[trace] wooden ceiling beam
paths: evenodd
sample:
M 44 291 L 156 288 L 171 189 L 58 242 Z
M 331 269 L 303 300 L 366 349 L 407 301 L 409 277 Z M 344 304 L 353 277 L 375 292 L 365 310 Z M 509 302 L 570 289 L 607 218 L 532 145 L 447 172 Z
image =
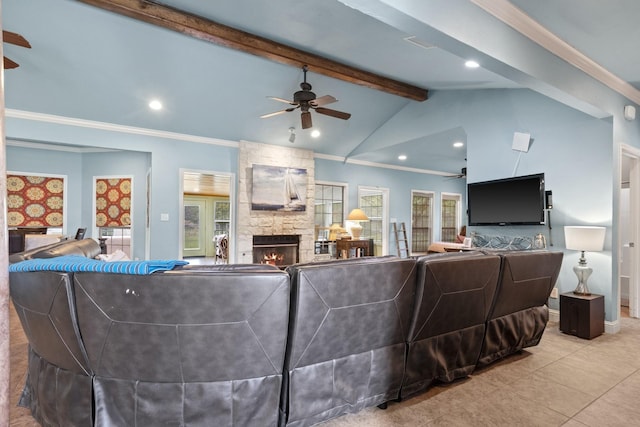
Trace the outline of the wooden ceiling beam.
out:
M 181 33 L 222 46 L 238 50 L 298 68 L 307 65 L 312 72 L 360 85 L 417 101 L 427 100 L 428 90 L 356 68 L 261 37 L 176 9 L 147 0 L 78 0 L 81 2 Z

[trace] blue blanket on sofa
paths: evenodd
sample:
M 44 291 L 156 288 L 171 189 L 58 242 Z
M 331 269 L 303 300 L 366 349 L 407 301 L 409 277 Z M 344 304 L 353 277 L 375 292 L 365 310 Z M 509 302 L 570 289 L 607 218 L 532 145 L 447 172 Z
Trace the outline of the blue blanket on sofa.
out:
M 134 261 L 125 261 L 107 262 L 84 257 L 79 255 L 67 255 L 59 257 L 31 259 L 9 265 L 9 272 L 55 271 L 66 272 L 100 272 L 139 275 L 146 275 L 158 271 L 162 271 L 171 270 L 176 267 L 188 264 L 188 261 L 176 260 L 156 260 Z

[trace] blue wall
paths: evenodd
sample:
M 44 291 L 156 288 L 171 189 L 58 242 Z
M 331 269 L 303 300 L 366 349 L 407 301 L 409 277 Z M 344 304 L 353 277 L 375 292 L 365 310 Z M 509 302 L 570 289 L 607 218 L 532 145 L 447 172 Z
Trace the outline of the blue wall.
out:
M 564 250 L 564 225 L 605 225 L 608 231 L 605 252 L 587 255 L 589 263 L 595 270 L 589 282 L 593 292 L 605 294 L 607 321 L 614 317 L 617 296 L 613 290 L 617 285 L 612 267 L 613 169 L 614 160 L 613 125 L 611 119 L 598 119 L 565 106 L 535 92 L 525 89 L 497 90 L 453 91 L 432 91 L 427 102 L 410 104 L 370 139 L 373 145 L 384 139 L 408 140 L 423 134 L 427 130 L 445 129 L 462 126 L 467 135 L 467 162 L 468 182 L 475 182 L 545 172 L 546 188 L 553 191 L 554 208 L 551 213 L 551 233 L 546 226 L 473 227 L 469 230 L 488 235 L 532 236 L 540 232 L 547 234 L 547 240 L 554 244 L 553 249 Z M 578 262 L 579 253 L 565 250 L 565 261 L 557 284 L 561 293 L 575 289 L 577 279 L 571 268 Z M 512 146 L 514 132 L 530 133 L 532 140 L 528 152 L 513 151 Z M 558 309 L 558 300 L 551 299 L 549 305 Z
M 151 166 L 150 154 L 142 152 L 122 151 L 116 152 L 88 153 L 83 154 L 83 174 L 82 181 L 83 185 L 82 218 L 89 232 L 94 221 L 93 215 L 94 209 L 93 205 L 94 201 L 94 186 L 95 177 L 116 176 L 132 176 L 132 211 L 133 251 L 131 255 L 133 259 L 145 259 L 146 219 L 147 208 L 146 203 L 146 175 Z M 99 238 L 92 233 L 86 237 Z
M 83 165 L 81 153 L 75 152 L 43 150 L 11 146 L 6 146 L 6 152 L 7 158 L 6 163 L 7 171 L 12 172 L 60 175 L 66 175 L 66 199 L 67 203 L 66 210 L 66 221 L 63 225 L 63 233 L 68 234 L 75 234 L 76 229 L 83 226 L 82 212 L 79 208 L 82 202 L 82 169 Z
M 236 173 L 237 167 L 237 148 L 222 146 L 116 133 L 107 133 L 109 149 L 127 150 L 122 152 L 104 153 L 83 153 L 46 150 L 7 146 L 7 170 L 12 171 L 64 174 L 68 175 L 68 225 L 65 233 L 70 233 L 78 227 L 91 225 L 93 176 L 116 175 L 133 175 L 135 180 L 134 218 L 136 222 L 134 240 L 134 256 L 144 260 L 146 234 L 144 229 L 146 210 L 146 171 L 151 168 L 149 249 L 147 259 L 169 259 L 180 258 L 178 239 L 179 229 L 180 168 Z M 105 147 L 106 141 L 98 140 L 84 143 L 86 147 Z M 169 214 L 169 221 L 160 221 L 161 212 Z

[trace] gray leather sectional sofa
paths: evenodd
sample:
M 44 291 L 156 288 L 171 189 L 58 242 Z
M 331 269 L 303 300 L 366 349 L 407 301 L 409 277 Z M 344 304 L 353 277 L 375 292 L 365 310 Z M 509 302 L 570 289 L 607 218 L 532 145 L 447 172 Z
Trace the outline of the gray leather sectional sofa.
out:
M 432 255 L 418 258 L 375 257 L 296 265 L 284 270 L 258 265 L 187 266 L 148 275 L 53 272 L 10 272 L 11 297 L 29 341 L 29 371 L 21 402 L 43 426 L 177 425 L 196 426 L 308 426 L 348 413 L 415 395 L 437 382 L 447 382 L 469 375 L 473 370 L 539 342 L 548 318 L 547 300 L 558 276 L 563 253 L 542 251 L 485 253 L 481 251 Z M 94 257 L 100 248 L 92 239 L 59 243 L 30 253 L 15 254 L 10 262 L 72 254 Z

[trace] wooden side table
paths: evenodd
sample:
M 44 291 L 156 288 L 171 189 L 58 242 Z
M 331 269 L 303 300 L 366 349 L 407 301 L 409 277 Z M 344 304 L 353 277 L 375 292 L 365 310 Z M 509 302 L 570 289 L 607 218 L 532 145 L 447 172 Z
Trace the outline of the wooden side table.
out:
M 592 339 L 604 333 L 604 296 L 596 294 L 588 295 L 577 295 L 572 292 L 560 294 L 560 330 L 565 333 L 577 336 L 581 338 Z
M 337 253 L 338 258 L 349 258 L 365 256 L 370 256 L 369 251 L 369 240 L 353 240 L 341 239 L 336 241 L 336 245 Z

